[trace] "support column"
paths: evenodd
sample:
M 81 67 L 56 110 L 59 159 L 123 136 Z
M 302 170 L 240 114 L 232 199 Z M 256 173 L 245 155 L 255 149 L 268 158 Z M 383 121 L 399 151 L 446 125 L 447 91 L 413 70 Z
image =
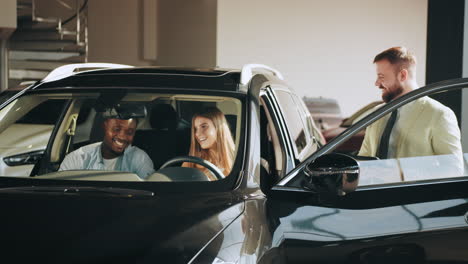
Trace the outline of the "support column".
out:
M 2 0 L 0 6 L 1 4 L 0 13 L 0 90 L 2 91 L 8 88 L 8 40 L 10 36 L 15 30 L 17 26 L 17 0 Z
M 0 39 L 0 91 L 2 91 L 8 88 L 8 51 L 7 47 L 8 41 L 7 39 Z
M 461 112 L 466 114 L 462 116 L 461 124 L 462 140 L 462 145 L 464 152 L 468 152 L 468 95 L 468 89 L 463 89 L 462 94 Z M 464 17 L 464 27 L 463 34 L 464 32 L 463 45 L 463 54 L 462 59 L 463 57 L 462 72 L 462 77 L 467 78 L 468 76 L 468 5 L 465 0 Z
M 429 84 L 449 79 L 460 78 L 464 76 L 465 64 L 464 54 L 466 54 L 466 39 L 467 35 L 466 18 L 466 9 L 465 0 L 454 0 L 450 1 L 438 0 L 428 0 L 428 26 L 426 68 L 426 84 Z M 430 96 L 439 101 L 453 110 L 457 117 L 458 123 L 462 130 L 462 134 L 468 135 L 468 130 L 464 129 L 464 125 L 468 125 L 464 119 L 467 118 L 461 113 L 467 113 L 462 108 L 462 90 L 439 94 Z M 462 144 L 468 145 L 468 138 L 462 138 Z M 468 148 L 464 147 L 465 153 Z

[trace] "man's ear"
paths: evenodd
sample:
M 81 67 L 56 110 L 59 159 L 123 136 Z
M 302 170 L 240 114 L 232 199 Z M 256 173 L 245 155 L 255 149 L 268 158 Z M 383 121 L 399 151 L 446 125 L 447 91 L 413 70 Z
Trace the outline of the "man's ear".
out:
M 406 81 L 408 78 L 408 74 L 409 74 L 407 69 L 404 69 L 400 70 L 400 71 L 398 75 L 399 81 L 402 82 Z
M 101 126 L 103 131 L 106 131 L 106 127 L 108 122 L 108 119 L 107 119 L 102 122 L 102 126 Z

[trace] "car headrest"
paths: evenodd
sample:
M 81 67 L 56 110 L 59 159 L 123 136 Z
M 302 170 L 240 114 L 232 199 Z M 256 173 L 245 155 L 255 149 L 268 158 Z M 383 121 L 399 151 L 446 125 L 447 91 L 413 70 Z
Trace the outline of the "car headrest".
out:
M 167 104 L 157 104 L 152 107 L 150 119 L 150 125 L 151 125 L 153 129 L 162 130 L 175 130 L 177 126 L 178 120 L 177 113 L 173 107 L 171 105 Z

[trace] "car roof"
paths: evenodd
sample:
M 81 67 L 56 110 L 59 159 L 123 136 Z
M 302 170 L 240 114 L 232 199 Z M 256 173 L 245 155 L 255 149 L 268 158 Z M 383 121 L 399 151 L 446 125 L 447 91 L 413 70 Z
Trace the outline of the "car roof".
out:
M 53 81 L 40 83 L 34 90 L 49 89 L 92 88 L 103 88 L 110 87 L 114 88 L 118 87 L 153 88 L 185 89 L 206 90 L 235 91 L 240 91 L 240 71 L 236 70 L 213 68 L 191 68 L 169 67 L 132 67 L 134 68 L 103 69 L 81 72 L 72 75 L 64 78 Z
M 242 69 L 206 68 L 172 67 L 163 66 L 143 67 L 134 67 L 129 65 L 108 63 L 80 63 L 76 64 L 69 64 L 58 67 L 51 72 L 41 81 L 35 84 L 32 90 L 55 89 L 62 91 L 65 89 L 77 88 L 81 89 L 86 88 L 147 88 L 170 89 L 204 91 L 230 91 L 234 92 L 247 93 L 250 81 L 258 74 L 262 75 L 265 81 L 273 83 L 285 84 L 283 76 L 279 71 L 266 65 L 260 64 L 245 64 Z

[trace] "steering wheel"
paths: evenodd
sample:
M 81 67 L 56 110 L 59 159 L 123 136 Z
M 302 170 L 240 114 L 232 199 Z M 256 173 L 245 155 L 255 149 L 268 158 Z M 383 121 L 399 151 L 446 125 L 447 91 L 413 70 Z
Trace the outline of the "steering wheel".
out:
M 219 180 L 224 178 L 224 176 L 220 169 L 212 163 L 208 161 L 198 157 L 192 156 L 179 156 L 171 159 L 165 162 L 160 168 L 161 169 L 172 166 L 172 165 L 185 162 L 195 163 L 201 165 L 211 171 L 218 181 Z

